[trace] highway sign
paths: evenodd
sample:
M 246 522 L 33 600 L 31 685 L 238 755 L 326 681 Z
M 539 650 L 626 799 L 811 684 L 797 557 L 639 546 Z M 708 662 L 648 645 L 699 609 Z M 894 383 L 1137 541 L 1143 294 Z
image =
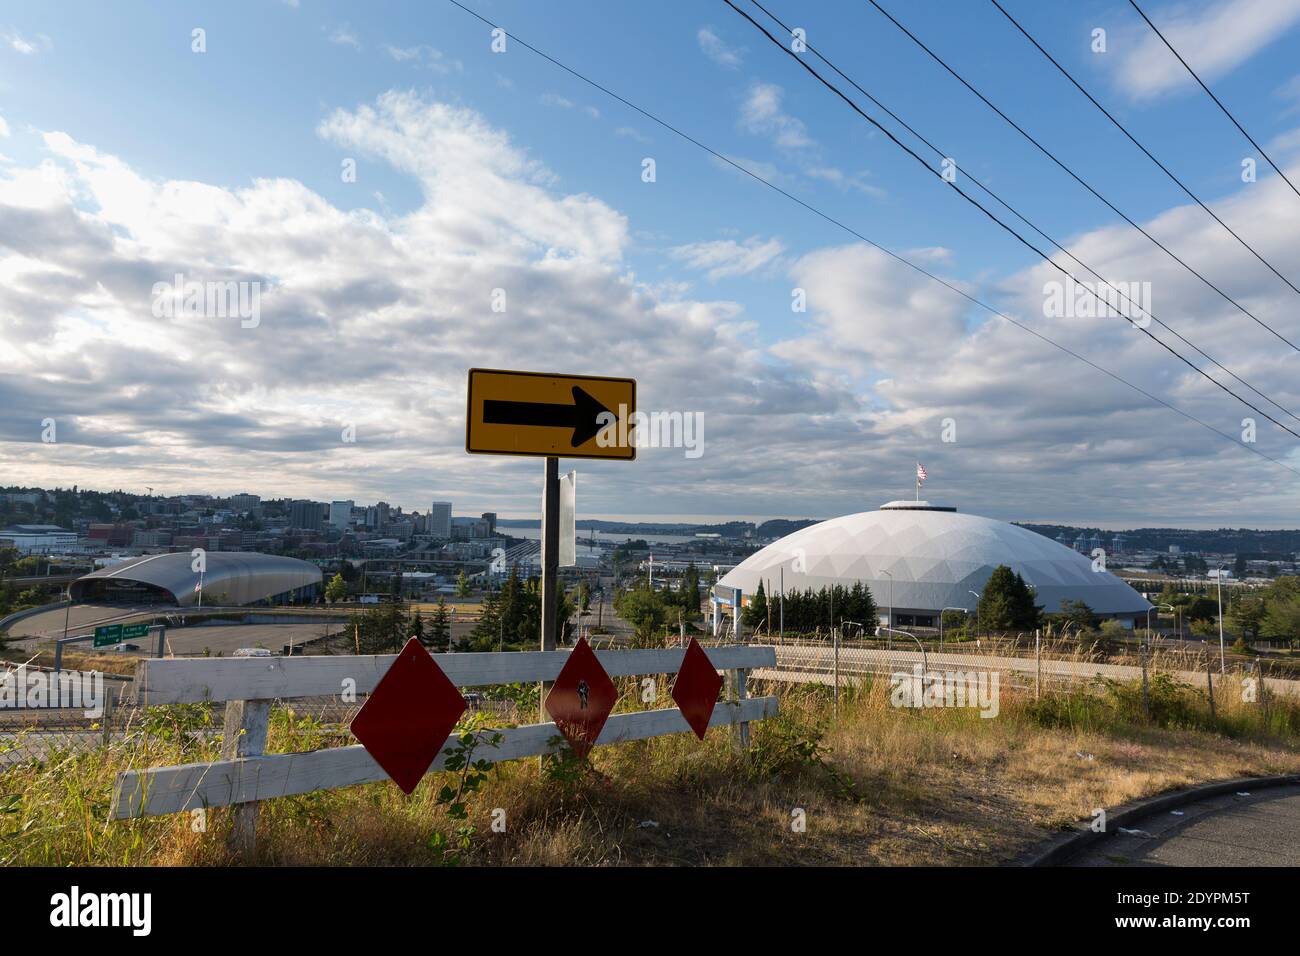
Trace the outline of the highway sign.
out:
M 692 637 L 674 683 L 671 696 L 697 737 L 703 740 L 715 707 L 723 680 L 696 639 Z
M 637 452 L 632 432 L 636 387 L 635 379 L 482 369 L 469 370 L 466 430 L 466 449 L 469 453 L 632 460 Z
M 350 730 L 379 765 L 408 796 L 413 792 L 446 742 L 457 721 L 467 708 L 467 703 L 432 657 L 416 638 L 410 638 L 350 724 Z
M 121 638 L 124 640 L 135 638 L 142 638 L 147 636 L 150 626 L 146 623 L 138 623 L 140 624 L 122 625 Z
M 94 633 L 93 647 L 101 647 L 121 643 L 123 626 L 120 624 L 96 626 Z
M 616 688 L 585 639 L 580 637 L 546 698 L 544 707 L 579 759 L 584 758 L 594 745 L 618 697 Z

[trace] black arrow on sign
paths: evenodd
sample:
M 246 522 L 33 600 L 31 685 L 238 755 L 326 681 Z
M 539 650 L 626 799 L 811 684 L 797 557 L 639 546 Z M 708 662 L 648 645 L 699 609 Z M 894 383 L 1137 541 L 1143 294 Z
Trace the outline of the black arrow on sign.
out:
M 609 411 L 598 401 L 577 385 L 572 387 L 573 404 L 559 404 L 497 400 L 484 400 L 483 420 L 486 424 L 572 428 L 571 447 L 578 447 L 593 438 L 605 424 L 597 419 L 600 415 Z

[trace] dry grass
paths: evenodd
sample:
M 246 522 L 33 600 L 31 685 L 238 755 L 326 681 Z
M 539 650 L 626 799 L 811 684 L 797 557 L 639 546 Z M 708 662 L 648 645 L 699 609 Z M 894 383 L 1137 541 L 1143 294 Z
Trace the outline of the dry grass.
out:
M 899 710 L 889 706 L 887 685 L 877 684 L 844 695 L 838 721 L 832 721 L 829 688 L 782 688 L 782 716 L 753 725 L 753 747 L 747 755 L 733 752 L 726 729 L 712 731 L 702 744 L 688 734 L 600 749 L 592 770 L 573 779 L 542 775 L 536 759 L 498 765 L 469 806 L 475 831 L 462 862 L 495 865 L 810 865 L 994 864 L 1016 855 L 1064 824 L 1090 816 L 1093 809 L 1188 784 L 1237 776 L 1300 772 L 1300 705 L 1273 701 L 1266 716 L 1260 705 L 1237 703 L 1228 687 L 1220 695 L 1217 721 L 1211 726 L 1203 694 L 1171 685 L 1152 687 L 1158 725 L 1142 723 L 1136 688 L 1103 686 L 1041 702 L 1004 692 L 1000 716 L 987 720 L 968 710 Z M 167 708 L 151 713 L 149 732 L 96 752 L 58 757 L 41 766 L 19 766 L 0 775 L 0 864 L 216 865 L 234 862 L 225 849 L 226 814 L 209 812 L 206 832 L 195 832 L 189 815 L 105 823 L 113 778 L 120 769 L 212 759 L 218 747 L 214 738 L 186 736 L 202 718 L 198 709 Z M 408 799 L 390 784 L 373 784 L 264 802 L 257 861 L 264 864 L 414 865 L 447 862 L 428 837 L 456 829 L 435 796 L 447 775 L 433 775 Z M 338 743 L 309 720 L 288 720 L 282 711 L 272 725 L 271 750 L 304 750 Z M 505 832 L 491 832 L 491 816 L 496 808 L 504 810 Z M 806 812 L 806 833 L 792 830 L 792 810 Z

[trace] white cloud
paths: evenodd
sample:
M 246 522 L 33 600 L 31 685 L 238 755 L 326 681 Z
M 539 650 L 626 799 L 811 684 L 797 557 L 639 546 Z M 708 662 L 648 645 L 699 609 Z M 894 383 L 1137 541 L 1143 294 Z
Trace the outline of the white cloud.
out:
M 726 45 L 710 27 L 701 27 L 697 33 L 697 41 L 702 51 L 712 60 L 719 65 L 734 69 L 742 64 L 742 56 L 740 52 Z
M 361 50 L 361 44 L 358 38 L 351 30 L 349 26 L 343 25 L 344 26 L 334 28 L 330 33 L 328 39 L 332 44 L 349 46 L 357 50 Z
M 773 84 L 753 82 L 742 105 L 740 120 L 742 128 L 751 133 L 770 136 L 777 146 L 788 149 L 806 148 L 813 145 L 802 121 L 784 112 L 781 107 L 783 92 L 781 88 Z
M 3 116 L 0 116 L 0 137 L 6 138 L 10 136 L 10 129 L 6 121 Z
M 1226 74 L 1289 31 L 1300 19 L 1300 0 L 1219 0 L 1195 5 L 1180 4 L 1145 11 L 1180 55 L 1206 82 Z M 1119 57 L 1118 84 L 1135 99 L 1149 98 L 1177 90 L 1195 88 L 1195 81 L 1145 22 L 1140 19 L 1112 44 L 1110 56 Z
M 670 251 L 671 256 L 697 270 L 707 270 L 709 278 L 715 279 L 751 274 L 773 263 L 785 250 L 784 244 L 776 238 L 762 240 L 758 237 L 752 237 L 741 243 L 731 240 L 721 240 L 697 242 L 674 247 Z
M 593 119 L 599 119 L 601 114 L 596 107 L 589 105 L 580 105 L 567 98 L 552 92 L 546 92 L 539 97 L 539 101 L 544 105 L 568 110 L 579 109 L 589 117 Z
M 42 50 L 52 49 L 52 43 L 49 38 L 43 34 L 38 34 L 35 39 L 27 38 L 15 31 L 0 33 L 0 38 L 15 51 L 23 55 L 33 55 Z
M 441 50 L 422 44 L 409 47 L 396 47 L 388 44 L 385 49 L 390 58 L 399 63 L 408 63 L 442 74 L 464 71 L 461 60 L 447 57 Z
M 808 312 L 796 313 L 782 290 L 750 314 L 735 302 L 694 298 L 671 271 L 642 281 L 625 262 L 632 242 L 627 217 L 599 197 L 561 191 L 547 167 L 478 112 L 396 91 L 354 108 L 333 110 L 318 128 L 325 141 L 413 178 L 423 195 L 411 212 L 346 211 L 291 177 L 264 178 L 239 188 L 153 178 L 65 132 L 45 132 L 45 167 L 0 166 L 0 463 L 12 482 L 335 497 L 382 498 L 423 509 L 434 495 L 505 512 L 536 513 L 536 476 L 531 463 L 466 457 L 463 452 L 464 374 L 474 365 L 636 375 L 643 408 L 705 411 L 707 448 L 699 460 L 647 449 L 634 465 L 587 465 L 583 513 L 645 511 L 824 515 L 872 506 L 908 492 L 915 460 L 925 460 L 934 497 L 970 511 L 1010 518 L 1174 524 L 1294 524 L 1296 477 L 1203 431 L 866 246 L 834 246 L 790 257 L 777 238 L 750 237 L 676 247 L 664 262 L 734 276 L 784 269 L 807 296 Z M 1300 376 L 1266 333 L 1209 298 L 1202 287 L 1128 230 L 1107 227 L 1067 240 L 1080 255 L 1116 279 L 1152 282 L 1152 310 L 1292 409 L 1300 412 Z M 1229 432 L 1238 433 L 1243 410 L 1119 320 L 1044 318 L 1042 285 L 1055 274 L 1039 265 L 977 291 L 1029 325 Z M 1300 337 L 1300 316 L 1286 291 L 1197 209 L 1178 207 L 1148 224 L 1156 234 L 1175 235 L 1189 261 L 1215 263 L 1231 290 L 1291 337 Z M 180 272 L 190 278 L 262 281 L 262 321 L 255 330 L 221 319 L 157 319 L 151 312 L 152 286 Z M 1252 241 L 1287 274 L 1300 274 L 1300 221 L 1286 186 L 1263 178 L 1224 202 L 1224 218 L 1252 224 Z M 1294 443 L 1261 420 L 1258 449 L 1299 462 Z M 908 253 L 946 275 L 960 266 L 945 248 Z M 39 442 L 39 421 L 59 421 L 58 445 Z M 955 419 L 957 443 L 939 442 L 940 422 Z M 509 295 L 505 314 L 490 311 L 492 289 Z M 338 440 L 349 421 L 358 427 L 355 446 Z

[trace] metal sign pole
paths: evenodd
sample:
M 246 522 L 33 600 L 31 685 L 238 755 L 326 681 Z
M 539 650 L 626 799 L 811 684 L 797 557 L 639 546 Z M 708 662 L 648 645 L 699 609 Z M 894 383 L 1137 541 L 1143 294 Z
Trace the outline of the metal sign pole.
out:
M 557 592 L 560 521 L 560 490 L 558 472 L 558 457 L 546 457 L 544 464 L 544 485 L 541 554 L 541 651 L 552 651 L 556 649 L 556 632 Z M 545 709 L 545 698 L 550 682 L 543 682 L 539 696 L 540 717 L 543 723 L 549 719 Z

